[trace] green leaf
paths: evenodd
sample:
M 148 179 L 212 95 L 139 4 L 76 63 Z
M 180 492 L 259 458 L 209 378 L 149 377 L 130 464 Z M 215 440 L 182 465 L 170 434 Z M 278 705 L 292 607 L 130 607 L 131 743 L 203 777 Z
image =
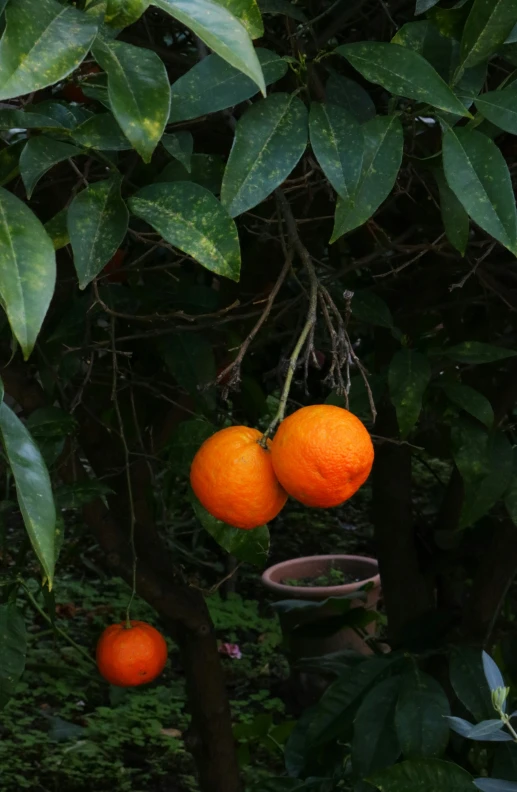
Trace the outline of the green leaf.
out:
M 482 792 L 517 792 L 517 784 L 509 781 L 496 779 L 479 778 L 474 780 L 475 787 Z
M 359 704 L 365 694 L 374 684 L 392 673 L 403 660 L 398 656 L 393 655 L 389 657 L 375 657 L 366 660 L 352 668 L 347 668 L 326 690 L 314 711 L 314 716 L 306 727 L 307 749 L 322 745 L 346 733 L 352 722 Z
M 342 198 L 351 200 L 356 191 L 361 174 L 363 157 L 364 141 L 363 133 L 359 122 L 345 110 L 337 105 L 312 102 L 310 110 L 310 140 L 313 151 L 324 173 L 336 191 Z
M 78 277 L 80 289 L 84 289 L 100 272 L 111 259 L 126 235 L 128 224 L 128 211 L 120 193 L 120 178 L 113 177 L 96 183 L 79 193 L 73 201 L 68 210 L 68 229 L 74 257 L 74 263 Z
M 459 407 L 483 423 L 490 429 L 494 421 L 494 413 L 491 405 L 489 401 L 483 394 L 467 385 L 459 384 L 448 384 L 444 386 L 444 391 L 451 402 Z
M 478 423 L 465 419 L 460 419 L 452 428 L 452 449 L 453 457 L 464 482 L 464 499 L 459 528 L 466 528 L 481 519 L 503 496 L 511 481 L 513 460 L 511 447 L 504 433 L 498 430 L 488 434 Z
M 26 140 L 21 140 L 13 144 L 5 146 L 0 152 L 0 187 L 7 185 L 19 174 L 19 162 L 20 156 L 26 144 Z
M 373 101 L 367 91 L 355 81 L 332 72 L 326 84 L 326 97 L 328 102 L 342 107 L 355 117 L 361 124 L 375 117 L 376 111 Z
M 440 0 L 416 0 L 415 16 L 424 13 L 437 4 Z
M 210 49 L 237 69 L 252 79 L 258 86 L 262 93 L 266 94 L 264 78 L 261 67 L 252 42 L 244 26 L 226 9 L 209 0 L 153 0 L 154 5 L 168 13 L 194 32 Z
M 475 130 L 461 128 L 448 130 L 443 139 L 443 158 L 445 175 L 449 186 L 470 216 L 477 224 L 517 255 L 517 216 L 510 174 L 506 162 L 496 145 L 485 135 Z
M 196 183 L 215 194 L 220 193 L 224 171 L 224 164 L 221 158 L 217 155 L 194 154 L 191 159 L 191 169 L 189 173 L 179 161 L 169 163 L 154 181 L 157 183 L 168 182 L 187 181 Z
M 93 51 L 94 57 L 108 75 L 108 93 L 111 109 L 125 136 L 145 162 L 150 162 L 152 155 L 162 136 L 167 123 L 170 109 L 170 84 L 164 63 L 157 54 L 147 49 L 108 39 L 97 38 Z
M 10 0 L 6 12 L 6 28 L 0 43 L 0 100 L 16 97 L 31 93 L 54 84 L 68 75 L 79 65 L 86 55 L 97 32 L 97 20 L 68 5 L 64 6 L 55 0 Z
M 192 119 L 237 105 L 257 94 L 257 87 L 254 82 L 217 55 L 211 54 L 199 62 L 172 85 L 171 108 L 169 123 Z M 273 83 L 282 78 L 288 70 L 288 64 L 275 53 L 267 49 L 257 48 L 256 53 L 262 68 L 266 85 Z
M 107 0 L 107 9 L 104 21 L 113 28 L 122 29 L 134 23 L 140 18 L 150 5 L 150 0 Z
M 399 757 L 401 752 L 398 738 L 394 726 L 395 711 L 401 683 L 401 676 L 397 676 L 386 679 L 374 686 L 364 698 L 357 712 L 354 722 L 354 734 L 352 746 L 352 763 L 354 775 L 363 778 L 371 773 L 385 768 L 395 763 Z
M 72 415 L 61 408 L 56 406 L 50 406 L 36 409 L 29 417 L 27 421 L 27 427 L 34 438 L 46 438 L 65 437 L 74 433 L 77 427 L 77 423 L 75 419 Z
M 19 506 L 29 538 L 47 579 L 49 588 L 52 589 L 55 560 L 55 536 L 56 514 L 49 474 L 38 447 L 25 426 L 16 415 L 6 404 L 2 403 L 0 407 L 0 433 L 5 452 L 14 478 Z
M 23 110 L 10 110 L 2 109 L 0 112 L 0 129 L 4 130 L 17 129 L 52 129 L 63 130 L 63 124 L 53 118 L 42 113 L 30 112 Z
M 469 238 L 470 226 L 469 217 L 463 206 L 449 186 L 446 181 L 442 170 L 437 168 L 433 172 L 438 185 L 440 198 L 440 205 L 442 220 L 448 240 L 461 255 L 464 256 L 467 246 Z
M 193 150 L 193 138 L 191 133 L 187 131 L 179 131 L 175 133 L 163 135 L 161 142 L 169 154 L 174 158 L 180 162 L 189 173 L 191 172 L 191 161 Z
M 260 38 L 264 33 L 264 26 L 262 20 L 260 9 L 256 0 L 213 0 L 219 5 L 225 8 L 244 25 L 252 39 Z
M 115 151 L 128 150 L 132 148 L 131 144 L 122 132 L 117 122 L 111 113 L 102 113 L 92 117 L 77 127 L 73 134 L 73 139 L 80 145 L 86 148 L 90 148 L 102 151 Z
M 103 498 L 114 493 L 112 489 L 104 483 L 96 479 L 91 479 L 84 481 L 76 482 L 58 487 L 55 493 L 56 506 L 60 509 L 72 510 L 81 509 L 86 505 L 99 498 Z
M 363 125 L 365 148 L 361 178 L 353 200 L 349 201 L 338 198 L 336 209 L 334 228 L 330 242 L 335 242 L 338 238 L 366 222 L 376 211 L 390 193 L 395 183 L 400 167 L 403 151 L 403 132 L 400 120 L 397 116 L 379 116 Z
M 72 105 L 50 100 L 41 102 L 36 105 L 37 111 L 33 112 L 33 108 L 26 109 L 23 114 L 26 118 L 26 122 L 33 126 L 32 119 L 41 115 L 44 119 L 48 119 L 44 126 L 59 130 L 63 128 L 68 130 L 72 130 L 89 118 L 93 113 L 79 106 Z M 12 111 L 4 111 L 8 113 Z M 22 117 L 19 121 L 23 121 Z
M 20 158 L 20 171 L 27 193 L 30 200 L 34 189 L 41 177 L 56 164 L 82 153 L 77 147 L 45 136 L 41 135 L 29 139 Z
M 427 357 L 415 351 L 405 348 L 394 354 L 390 365 L 388 379 L 391 400 L 396 410 L 398 424 L 402 438 L 406 438 L 417 422 L 422 408 L 422 398 L 431 377 L 431 367 Z
M 44 228 L 52 241 L 55 250 L 58 250 L 66 246 L 70 241 L 69 237 L 67 220 L 68 210 L 65 208 L 59 212 L 45 224 Z
M 429 20 L 409 22 L 402 26 L 392 39 L 392 43 L 401 45 L 418 53 L 433 66 L 445 82 L 449 83 L 457 58 L 457 43 L 452 38 L 442 35 L 436 26 Z
M 269 530 L 267 525 L 262 526 L 246 531 L 228 525 L 209 514 L 192 494 L 192 503 L 194 511 L 202 526 L 224 550 L 241 561 L 245 561 L 259 567 L 264 567 L 267 561 L 269 550 Z
M 229 278 L 235 281 L 239 281 L 241 260 L 238 235 L 235 223 L 214 196 L 207 190 L 197 184 L 185 182 L 178 182 L 173 184 L 161 183 L 144 187 L 131 198 L 129 204 L 133 213 L 147 222 L 168 242 L 194 258 L 210 271 Z
M 256 103 L 246 111 L 237 124 L 234 141 L 223 179 L 221 199 L 232 217 L 239 215 L 260 203 L 266 198 L 286 179 L 302 157 L 307 144 L 307 109 L 298 97 L 290 94 L 276 93 Z
M 464 68 L 474 65 L 486 60 L 502 46 L 510 33 L 517 20 L 517 10 L 515 0 L 474 0 L 474 2 L 464 28 L 461 41 L 460 66 Z
M 407 758 L 431 757 L 442 755 L 446 747 L 449 739 L 449 728 L 446 717 L 450 715 L 450 709 L 448 699 L 441 685 L 430 676 L 420 671 L 416 666 L 405 676 L 396 708 L 395 721 L 396 730 L 402 751 Z
M 438 792 L 475 792 L 471 776 L 461 767 L 452 763 L 437 759 L 419 759 L 404 762 L 377 773 L 367 780 L 382 792 Z
M 474 341 L 466 341 L 444 350 L 444 354 L 454 361 L 468 365 L 479 364 L 494 362 L 513 357 L 517 355 L 517 351 L 480 342 Z
M 450 680 L 455 693 L 458 698 L 478 722 L 491 717 L 494 713 L 489 690 L 484 674 L 481 659 L 481 651 L 467 647 L 454 647 L 451 652 L 450 665 Z
M 27 638 L 25 624 L 22 612 L 13 602 L 0 605 L 0 709 L 2 709 L 15 692 L 16 686 L 22 675 L 25 667 Z
M 339 46 L 335 51 L 347 58 L 355 69 L 371 82 L 379 84 L 392 93 L 426 103 L 445 111 L 455 113 L 461 116 L 470 115 L 464 106 L 428 61 L 416 52 L 399 45 L 382 42 L 358 42 Z
M 352 312 L 352 316 L 359 321 L 391 329 L 394 325 L 390 309 L 384 301 L 378 295 L 368 289 L 363 289 L 355 292 L 351 302 Z
M 175 379 L 180 387 L 193 395 L 202 391 L 203 387 L 215 380 L 216 374 L 216 368 L 212 345 L 203 335 L 196 333 L 179 333 L 161 341 L 158 345 L 161 355 L 168 369 Z
M 259 5 L 263 14 L 266 13 L 274 15 L 281 14 L 301 22 L 306 22 L 307 18 L 303 11 L 288 0 L 259 0 Z
M 31 354 L 54 292 L 56 273 L 55 251 L 51 240 L 40 222 L 26 204 L 4 189 L 0 187 L 0 296 L 12 330 L 22 349 L 25 360 Z
M 480 113 L 489 121 L 497 126 L 501 129 L 512 134 L 517 134 L 517 96 L 514 85 L 508 88 L 500 91 L 493 91 L 481 94 L 476 100 L 475 104 Z

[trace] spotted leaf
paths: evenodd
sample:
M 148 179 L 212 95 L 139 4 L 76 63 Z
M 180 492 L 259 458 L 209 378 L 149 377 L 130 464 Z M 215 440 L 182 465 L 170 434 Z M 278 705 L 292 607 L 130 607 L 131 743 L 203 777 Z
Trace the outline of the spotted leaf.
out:
M 172 85 L 171 110 L 169 121 L 171 123 L 198 117 L 234 106 L 255 95 L 258 91 L 257 85 L 249 78 L 217 55 L 213 54 L 203 59 Z M 265 49 L 257 48 L 256 53 L 262 68 L 266 85 L 275 82 L 286 74 L 288 67 L 287 63 L 275 53 Z
M 475 103 L 477 108 L 486 119 L 497 126 L 501 129 L 512 134 L 517 134 L 517 95 L 514 85 L 508 88 L 500 91 L 493 91 L 481 94 L 477 99 Z
M 496 144 L 482 133 L 471 129 L 455 128 L 447 130 L 443 140 L 443 159 L 445 176 L 449 186 L 472 219 L 482 228 L 510 250 L 517 254 L 517 215 L 510 174 L 506 163 Z
M 194 141 L 191 133 L 181 129 L 180 131 L 163 136 L 161 141 L 168 153 L 182 165 L 190 174 L 191 170 L 191 163 Z
M 500 48 L 506 40 L 517 21 L 517 5 L 515 0 L 475 0 L 466 21 L 461 40 L 460 57 L 460 64 L 461 68 L 473 66 L 486 60 Z
M 29 198 L 41 177 L 56 164 L 82 153 L 77 147 L 40 134 L 28 140 L 20 158 L 20 172 Z
M 103 151 L 118 151 L 131 149 L 131 144 L 125 136 L 111 113 L 101 113 L 90 118 L 78 126 L 73 134 L 73 138 L 78 144 L 87 148 L 97 149 Z
M 68 230 L 74 256 L 74 263 L 78 276 L 80 289 L 84 289 L 94 279 L 113 256 L 125 237 L 128 225 L 128 211 L 120 193 L 120 180 L 117 176 L 94 184 L 77 195 L 68 210 Z
M 213 0 L 219 5 L 225 8 L 233 14 L 244 26 L 252 39 L 260 38 L 264 33 L 264 27 L 260 11 L 257 0 Z
M 252 79 L 258 86 L 261 91 L 265 96 L 265 84 L 261 67 L 250 37 L 244 25 L 226 8 L 211 0 L 153 0 L 154 5 L 168 13 L 194 32 L 206 45 L 222 58 Z
M 335 222 L 331 242 L 335 241 L 344 234 L 360 226 L 370 218 L 389 195 L 396 181 L 402 159 L 403 149 L 403 131 L 399 118 L 395 116 L 379 116 L 362 125 L 365 144 L 362 171 L 358 186 L 351 199 L 339 198 L 336 207 Z
M 254 207 L 271 194 L 289 175 L 304 153 L 307 143 L 307 110 L 301 100 L 290 94 L 276 93 L 250 107 L 238 122 L 234 141 L 223 180 L 221 199 L 232 218 Z
M 374 42 L 368 41 L 339 46 L 335 51 L 342 54 L 368 81 L 379 84 L 391 93 L 424 102 L 445 111 L 464 116 L 469 114 L 462 103 L 454 94 L 445 82 L 427 60 L 418 53 L 401 45 L 382 42 Z
M 105 17 L 105 21 L 109 26 L 120 29 L 129 26 L 138 20 L 150 5 L 150 0 L 107 0 L 107 8 Z
M 96 60 L 108 75 L 108 93 L 111 109 L 124 134 L 141 156 L 145 162 L 149 162 L 155 149 L 163 134 L 170 110 L 170 86 L 164 63 L 157 54 L 149 50 L 106 38 L 97 40 L 93 50 Z
M 10 0 L 6 10 L 6 29 L 0 41 L 0 100 L 24 95 L 54 84 L 68 75 L 79 65 L 86 55 L 97 32 L 98 20 L 95 16 L 82 13 L 70 5 L 64 5 L 54 0 Z
M 405 438 L 417 423 L 422 407 L 422 398 L 431 377 L 431 369 L 428 359 L 423 355 L 413 350 L 405 348 L 400 350 L 394 355 L 389 368 L 388 378 L 390 397 L 396 411 L 401 436 Z
M 160 183 L 144 187 L 128 202 L 133 213 L 147 222 L 168 242 L 194 258 L 210 271 L 238 281 L 240 276 L 240 250 L 237 229 L 235 223 L 211 192 L 197 184 L 189 182 L 178 182 L 174 183 Z
M 338 194 L 345 199 L 351 199 L 355 193 L 360 179 L 362 167 L 364 144 L 364 136 L 359 122 L 344 109 L 336 105 L 312 102 L 310 112 L 310 141 L 315 155 L 326 176 Z
M 54 292 L 56 276 L 56 265 L 54 248 L 51 240 L 41 223 L 27 206 L 16 197 L 4 189 L 0 187 L 0 296 L 12 330 L 22 349 L 25 359 L 31 354 Z

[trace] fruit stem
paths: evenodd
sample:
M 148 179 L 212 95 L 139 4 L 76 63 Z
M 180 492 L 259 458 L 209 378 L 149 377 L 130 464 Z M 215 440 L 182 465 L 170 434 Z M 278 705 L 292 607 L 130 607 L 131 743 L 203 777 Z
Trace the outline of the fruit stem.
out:
M 310 284 L 309 303 L 307 318 L 288 362 L 288 369 L 277 412 L 261 438 L 260 444 L 267 449 L 267 441 L 277 426 L 284 418 L 291 385 L 301 352 L 316 323 L 317 317 L 317 307 L 319 284 L 310 254 L 299 236 L 297 226 L 288 201 L 281 190 L 277 189 L 275 193 L 278 205 L 286 223 L 289 239 L 292 246 L 296 251 L 307 272 Z

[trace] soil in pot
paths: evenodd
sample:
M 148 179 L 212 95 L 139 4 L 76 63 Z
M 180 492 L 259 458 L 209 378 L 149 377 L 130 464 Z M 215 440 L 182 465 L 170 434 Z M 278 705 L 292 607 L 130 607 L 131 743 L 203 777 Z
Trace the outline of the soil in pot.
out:
M 326 587 L 339 586 L 349 584 L 359 583 L 362 579 L 355 574 L 348 572 L 333 565 L 324 573 L 316 577 L 288 578 L 283 580 L 282 583 L 289 586 L 308 587 Z

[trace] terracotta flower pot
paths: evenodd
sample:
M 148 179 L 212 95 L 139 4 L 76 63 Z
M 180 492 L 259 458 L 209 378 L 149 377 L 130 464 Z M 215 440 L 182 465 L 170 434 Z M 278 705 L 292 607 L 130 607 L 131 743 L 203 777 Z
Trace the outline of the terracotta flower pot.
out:
M 352 599 L 352 607 L 376 608 L 380 594 L 380 580 L 377 561 L 373 558 L 349 555 L 324 555 L 298 558 L 283 562 L 267 569 L 262 576 L 263 584 L 280 600 L 308 600 L 319 602 L 332 598 L 348 597 L 368 586 L 363 598 Z M 279 614 L 283 633 L 288 642 L 290 655 L 295 658 L 304 657 L 314 657 L 342 650 L 349 649 L 365 654 L 371 654 L 371 650 L 361 636 L 351 627 L 340 628 L 328 635 L 326 629 L 318 629 L 325 620 L 329 621 L 339 613 L 338 603 L 332 601 L 320 608 L 309 610 L 305 613 L 300 612 L 297 629 L 292 629 L 292 611 Z M 338 569 L 357 578 L 356 582 L 332 586 L 304 586 L 288 585 L 282 581 L 291 579 L 316 578 L 328 572 L 332 569 Z M 371 635 L 375 634 L 375 622 L 366 627 L 365 631 Z M 307 627 L 300 631 L 299 626 Z

